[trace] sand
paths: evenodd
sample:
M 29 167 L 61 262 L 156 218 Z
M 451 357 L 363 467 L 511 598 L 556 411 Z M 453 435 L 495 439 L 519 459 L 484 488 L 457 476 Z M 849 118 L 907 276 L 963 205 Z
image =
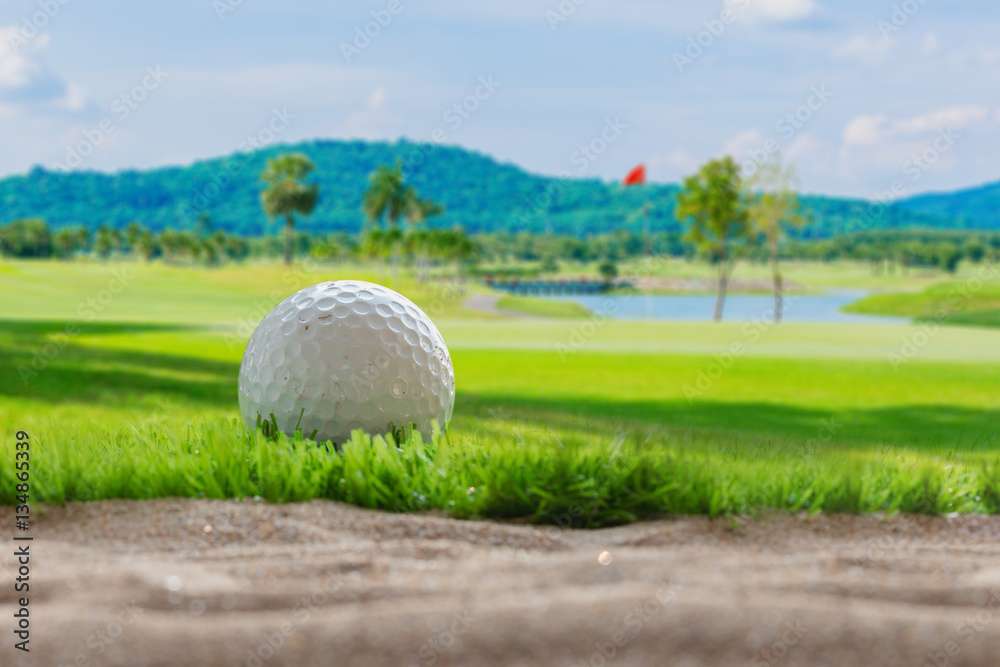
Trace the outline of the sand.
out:
M 329 502 L 281 505 L 250 501 L 163 500 L 98 502 L 47 508 L 32 530 L 31 654 L 13 650 L 14 570 L 10 556 L 0 559 L 0 662 L 4 667 L 78 665 L 195 666 L 428 665 L 789 665 L 913 666 L 1000 665 L 1000 517 L 781 516 L 739 521 L 681 518 L 596 531 L 578 531 L 372 512 Z M 0 508 L 0 522 L 13 524 L 12 508 Z

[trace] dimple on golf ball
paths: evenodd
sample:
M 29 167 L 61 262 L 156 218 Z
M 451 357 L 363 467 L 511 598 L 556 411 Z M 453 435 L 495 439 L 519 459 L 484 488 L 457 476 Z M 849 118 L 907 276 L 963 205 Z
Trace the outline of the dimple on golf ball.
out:
M 415 304 L 395 291 L 369 282 L 341 280 L 312 285 L 285 299 L 267 315 L 252 334 L 242 360 L 238 383 L 239 403 L 243 420 L 250 429 L 274 416 L 278 429 L 290 436 L 298 426 L 307 437 L 315 431 L 315 441 L 341 443 L 357 428 L 372 434 L 398 433 L 413 424 L 425 438 L 430 437 L 433 419 L 443 428 L 452 415 L 455 395 L 454 371 L 448 350 L 436 326 Z

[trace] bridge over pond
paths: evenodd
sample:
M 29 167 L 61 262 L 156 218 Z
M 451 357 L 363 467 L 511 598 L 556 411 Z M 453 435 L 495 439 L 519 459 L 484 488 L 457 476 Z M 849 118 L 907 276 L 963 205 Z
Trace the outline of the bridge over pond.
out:
M 511 294 L 526 296 L 588 295 L 603 293 L 614 286 L 623 286 L 623 284 L 616 284 L 583 278 L 581 279 L 551 280 L 485 280 L 484 284 L 498 290 Z

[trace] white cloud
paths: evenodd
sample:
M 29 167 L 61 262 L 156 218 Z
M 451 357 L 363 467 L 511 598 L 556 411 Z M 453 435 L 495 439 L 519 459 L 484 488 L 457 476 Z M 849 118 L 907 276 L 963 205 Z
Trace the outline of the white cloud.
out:
M 911 135 L 929 132 L 935 132 L 945 127 L 963 128 L 986 119 L 989 111 L 984 107 L 976 105 L 967 105 L 948 108 L 909 118 L 897 120 L 893 125 L 900 134 Z
M 34 111 L 47 109 L 76 112 L 84 110 L 88 105 L 88 99 L 83 88 L 63 80 L 50 71 L 39 55 L 49 45 L 49 36 L 43 33 L 27 40 L 18 26 L 0 27 L 0 105 L 12 108 L 30 107 Z
M 727 141 L 722 148 L 722 154 L 729 155 L 739 160 L 744 158 L 747 151 L 760 148 L 767 138 L 758 129 L 750 129 L 739 133 Z
M 784 152 L 786 158 L 791 162 L 810 162 L 809 157 L 822 155 L 823 143 L 809 133 L 803 133 L 796 137 Z
M 935 34 L 931 32 L 926 34 L 922 47 L 922 54 L 930 56 L 940 53 L 941 49 L 940 41 Z
M 806 18 L 817 10 L 818 6 L 814 0 L 724 0 L 724 8 L 730 10 L 738 16 L 744 16 L 751 20 L 781 22 Z
M 677 180 L 695 171 L 699 165 L 698 159 L 682 149 L 675 149 L 665 155 L 654 155 L 648 162 L 649 169 L 652 177 L 657 180 Z
M 398 118 L 386 108 L 387 93 L 385 87 L 379 86 L 366 99 L 364 108 L 350 114 L 347 118 L 341 131 L 347 136 L 353 136 L 371 139 L 378 139 L 390 134 L 390 128 L 395 126 Z
M 878 143 L 884 136 L 887 118 L 883 113 L 874 115 L 861 115 L 852 119 L 843 132 L 843 141 L 849 145 L 873 145 Z
M 991 64 L 995 63 L 1000 62 L 1000 50 L 994 50 L 984 50 L 980 55 L 980 61 L 984 64 Z
M 21 87 L 29 82 L 37 67 L 27 56 L 27 49 L 23 47 L 17 48 L 18 40 L 22 40 L 20 28 L 13 26 L 0 27 L 0 89 Z
M 893 41 L 889 39 L 871 39 L 865 36 L 859 36 L 836 48 L 833 52 L 834 59 L 855 59 L 870 65 L 880 64 L 886 60 L 894 45 Z
M 988 108 L 976 105 L 965 105 L 952 107 L 910 117 L 891 119 L 884 114 L 860 115 L 851 120 L 845 128 L 843 134 L 843 142 L 849 146 L 869 146 L 887 142 L 900 138 L 912 137 L 936 132 L 949 128 L 959 130 L 988 119 L 989 113 Z
M 380 86 L 372 94 L 367 101 L 368 108 L 372 110 L 377 110 L 382 108 L 385 102 L 386 96 L 385 88 Z
M 958 165 L 958 151 L 966 152 L 974 149 L 978 143 L 988 139 L 997 122 L 988 108 L 975 105 L 961 105 L 936 110 L 914 116 L 894 117 L 884 114 L 858 115 L 844 127 L 839 155 L 839 166 L 842 177 L 849 180 L 867 179 L 886 184 L 902 179 L 908 189 L 914 183 L 924 184 L 936 178 L 943 178 Z M 926 163 L 918 168 L 913 166 L 922 160 Z
M 80 86 L 73 83 L 68 83 L 66 95 L 63 101 L 65 108 L 70 111 L 81 111 L 87 107 L 89 100 L 85 90 Z

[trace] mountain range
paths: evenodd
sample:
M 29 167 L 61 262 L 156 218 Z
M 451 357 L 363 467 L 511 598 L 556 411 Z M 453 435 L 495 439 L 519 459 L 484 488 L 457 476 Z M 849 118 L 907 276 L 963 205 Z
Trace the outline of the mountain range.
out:
M 108 173 L 92 171 L 50 171 L 37 166 L 25 174 L 0 179 L 0 224 L 27 217 L 42 218 L 55 228 L 73 225 L 123 227 L 135 220 L 155 230 L 194 227 L 201 216 L 207 214 L 214 228 L 249 235 L 266 234 L 277 228 L 260 209 L 259 196 L 262 185 L 259 177 L 268 159 L 285 152 L 306 153 L 315 164 L 314 180 L 320 185 L 320 201 L 312 215 L 299 221 L 299 227 L 313 232 L 358 231 L 366 223 L 360 207 L 370 174 L 377 166 L 402 160 L 407 182 L 415 187 L 421 196 L 445 205 L 445 213 L 429 222 L 437 227 L 460 224 L 472 232 L 527 231 L 584 235 L 624 228 L 641 229 L 643 204 L 650 203 L 650 225 L 653 230 L 675 230 L 680 227 L 672 215 L 678 185 L 656 184 L 629 188 L 596 179 L 561 178 L 538 175 L 480 153 L 455 146 L 405 141 L 316 140 L 276 146 L 178 166 Z M 872 204 L 866 200 L 810 195 L 801 198 L 809 223 L 799 234 L 818 239 L 853 229 L 1000 229 L 1000 182 L 953 193 L 921 195 L 895 202 L 874 218 Z

